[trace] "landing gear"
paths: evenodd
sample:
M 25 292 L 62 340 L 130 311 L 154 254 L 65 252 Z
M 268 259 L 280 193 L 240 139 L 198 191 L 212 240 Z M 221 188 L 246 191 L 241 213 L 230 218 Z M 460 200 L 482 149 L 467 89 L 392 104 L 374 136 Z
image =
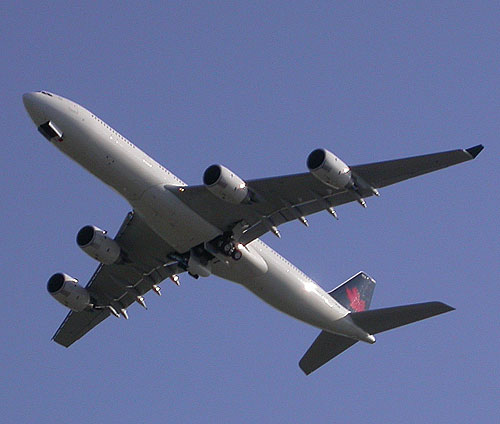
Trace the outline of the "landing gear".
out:
M 236 261 L 240 260 L 242 257 L 242 252 L 239 250 L 231 236 L 232 235 L 226 235 L 220 237 L 215 243 L 215 244 L 220 252 Z
M 225 255 L 230 256 L 232 255 L 232 253 L 235 249 L 234 243 L 230 241 L 223 243 L 222 250 Z
M 242 257 L 242 252 L 240 250 L 236 249 L 235 249 L 231 255 L 232 258 L 236 261 L 240 260 Z

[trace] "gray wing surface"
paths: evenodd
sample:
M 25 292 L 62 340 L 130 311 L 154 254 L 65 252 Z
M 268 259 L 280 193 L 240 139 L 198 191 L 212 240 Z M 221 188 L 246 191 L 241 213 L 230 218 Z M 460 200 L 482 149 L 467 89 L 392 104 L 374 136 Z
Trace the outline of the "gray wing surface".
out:
M 467 149 L 462 149 L 401 159 L 355 166 L 352 169 L 364 179 L 377 188 L 386 186 L 408 179 L 464 162 L 475 158 L 483 149 L 483 145 L 478 145 Z
M 154 285 L 175 274 L 183 272 L 176 264 L 169 264 L 168 255 L 175 251 L 149 228 L 139 216 L 131 212 L 125 219 L 115 238 L 119 243 L 127 258 L 126 263 L 109 265 L 100 265 L 86 286 L 97 308 L 88 308 L 81 312 L 70 312 L 53 337 L 54 341 L 64 346 L 68 347 L 109 316 L 111 312 L 107 306 L 111 306 L 116 310 L 125 309 L 136 301 L 137 296 L 146 294 Z
M 218 199 L 203 186 L 190 186 L 180 189 L 172 187 L 171 191 L 179 198 L 208 221 L 224 231 L 231 231 L 239 223 L 244 223 L 245 227 L 239 240 L 243 243 L 247 243 L 264 234 L 272 227 L 333 207 L 357 200 L 358 198 L 352 191 L 335 189 L 324 184 L 309 173 L 252 180 L 246 182 L 252 192 L 256 194 L 257 201 L 253 203 L 235 205 Z M 359 194 L 364 198 L 374 195 L 373 188 L 381 188 L 411 178 L 474 159 L 484 147 L 479 145 L 468 149 L 462 149 L 401 159 L 354 166 L 351 167 L 353 175 L 359 182 Z

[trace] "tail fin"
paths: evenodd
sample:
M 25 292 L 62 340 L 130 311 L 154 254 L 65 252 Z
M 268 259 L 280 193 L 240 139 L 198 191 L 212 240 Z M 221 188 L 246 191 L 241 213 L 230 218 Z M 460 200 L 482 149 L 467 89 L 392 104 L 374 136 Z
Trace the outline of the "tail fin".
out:
M 431 302 L 372 310 L 368 310 L 375 282 L 364 273 L 358 273 L 329 294 L 352 312 L 345 318 L 351 318 L 354 324 L 370 334 L 375 334 L 454 310 L 455 309 L 441 302 Z M 358 341 L 343 336 L 322 331 L 302 358 L 299 363 L 300 368 L 308 375 L 355 344 Z M 365 310 L 355 311 L 355 306 L 363 304 L 359 302 L 365 302 Z M 348 293 L 357 293 L 354 289 L 358 290 L 359 296 L 353 296 Z
M 328 294 L 336 300 L 347 309 L 352 312 L 361 312 L 369 309 L 375 286 L 375 280 L 363 272 L 359 272 L 359 273 L 350 278 Z

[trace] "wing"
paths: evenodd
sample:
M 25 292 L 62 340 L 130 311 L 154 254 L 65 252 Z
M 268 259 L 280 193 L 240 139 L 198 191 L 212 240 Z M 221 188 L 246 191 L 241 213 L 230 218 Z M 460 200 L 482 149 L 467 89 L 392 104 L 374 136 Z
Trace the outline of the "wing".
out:
M 54 341 L 64 346 L 68 347 L 105 319 L 111 314 L 110 306 L 116 311 L 124 310 L 156 285 L 168 277 L 184 271 L 174 263 L 170 263 L 168 256 L 175 251 L 152 231 L 138 215 L 130 212 L 125 219 L 115 238 L 119 243 L 127 259 L 125 263 L 99 266 L 86 287 L 90 294 L 96 307 L 87 309 L 81 312 L 70 312 L 53 337 Z
M 361 165 L 351 167 L 352 174 L 359 184 L 358 193 L 348 190 L 337 190 L 321 182 L 309 173 L 298 174 L 246 181 L 250 190 L 256 194 L 257 202 L 235 205 L 218 199 L 203 186 L 192 186 L 180 188 L 172 187 L 170 191 L 208 221 L 223 231 L 233 231 L 238 228 L 239 241 L 245 244 L 284 223 L 304 217 L 323 210 L 329 210 L 333 213 L 333 207 L 368 197 L 377 193 L 376 189 L 427 173 L 474 159 L 484 147 L 480 145 L 467 149 L 462 149 L 408 158 Z

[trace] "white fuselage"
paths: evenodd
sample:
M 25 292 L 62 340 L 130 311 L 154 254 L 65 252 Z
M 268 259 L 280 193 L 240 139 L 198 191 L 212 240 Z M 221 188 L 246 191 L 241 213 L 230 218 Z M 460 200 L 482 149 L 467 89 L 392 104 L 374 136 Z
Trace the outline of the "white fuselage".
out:
M 62 141 L 55 139 L 51 142 L 60 150 L 123 196 L 157 234 L 180 253 L 188 252 L 192 247 L 211 240 L 222 234 L 221 230 L 205 220 L 165 188 L 186 184 L 86 109 L 71 101 L 51 93 L 34 92 L 23 95 L 23 100 L 27 110 L 37 127 L 50 120 L 63 132 Z M 350 313 L 312 280 L 259 239 L 244 246 L 242 260 L 230 261 L 229 265 L 218 262 L 212 266 L 212 273 L 225 279 L 241 284 L 274 307 L 287 314 L 321 329 L 365 341 L 372 341 L 367 333 L 341 319 Z

